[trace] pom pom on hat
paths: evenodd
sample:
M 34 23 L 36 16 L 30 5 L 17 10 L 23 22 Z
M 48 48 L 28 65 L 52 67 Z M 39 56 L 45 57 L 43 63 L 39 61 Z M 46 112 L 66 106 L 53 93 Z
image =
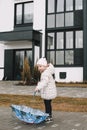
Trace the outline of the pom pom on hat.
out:
M 37 61 L 37 65 L 42 65 L 46 66 L 47 64 L 47 62 L 46 58 L 41 58 Z

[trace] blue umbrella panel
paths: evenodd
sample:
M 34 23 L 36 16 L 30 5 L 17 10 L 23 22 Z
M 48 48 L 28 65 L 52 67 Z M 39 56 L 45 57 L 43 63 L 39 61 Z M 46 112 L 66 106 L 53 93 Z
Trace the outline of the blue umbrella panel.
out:
M 28 107 L 24 105 L 16 105 L 12 104 L 11 106 L 12 110 L 13 113 L 14 111 L 15 116 L 20 120 L 27 123 L 32 123 L 37 124 L 45 121 L 45 119 L 50 115 L 46 113 L 45 113 L 38 109 L 34 109 L 30 107 Z

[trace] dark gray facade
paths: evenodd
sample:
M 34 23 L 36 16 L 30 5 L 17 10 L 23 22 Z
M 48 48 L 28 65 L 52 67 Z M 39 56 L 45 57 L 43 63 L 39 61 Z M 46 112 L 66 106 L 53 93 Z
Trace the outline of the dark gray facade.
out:
M 85 82 L 87 79 L 87 0 L 84 0 L 84 3 L 83 8 L 84 6 L 83 11 L 83 29 L 84 33 L 83 31 L 84 35 L 84 59 L 83 72 L 83 78 Z
M 68 68 L 69 66 L 72 70 L 72 67 L 75 68 L 83 67 L 83 81 L 86 81 L 87 79 L 87 0 L 82 0 L 81 3 L 78 2 L 80 1 L 75 0 L 69 0 L 71 1 L 66 0 L 62 0 L 63 4 L 62 5 L 61 0 L 57 0 L 53 1 L 52 5 L 50 4 L 50 0 L 46 0 L 46 38 L 46 56 L 49 61 L 52 61 L 55 66 L 56 67 L 60 68 L 60 67 L 64 68 Z M 77 41 L 75 41 L 81 37 L 79 34 L 77 38 L 77 33 L 80 31 L 82 31 L 82 35 L 83 35 L 82 39 L 83 43 L 82 42 L 82 47 L 80 46 L 79 45 L 81 45 L 79 39 L 78 41 L 78 46 L 80 47 L 76 47 Z M 71 40 L 73 40 L 70 44 L 73 46 L 67 46 L 70 45 L 66 43 L 68 43 L 67 38 L 68 37 L 70 33 L 72 33 Z M 49 47 L 48 48 L 49 42 L 49 40 L 51 43 Z M 81 4 L 80 5 L 78 9 L 77 7 L 79 4 Z M 62 41 L 64 42 L 60 42 L 60 38 Z M 70 8 L 68 5 L 70 4 Z M 59 6 L 60 3 L 61 7 Z M 64 74 L 65 72 L 67 76 L 67 74 L 65 71 Z M 68 18 L 68 22 L 67 20 Z M 48 39 L 50 38 L 50 40 Z M 53 47 L 52 45 L 53 43 Z M 58 3 L 59 1 L 59 4 Z M 68 3 L 69 1 L 69 4 Z M 70 17 L 67 17 L 68 16 Z M 61 60 L 62 59 L 64 60 Z

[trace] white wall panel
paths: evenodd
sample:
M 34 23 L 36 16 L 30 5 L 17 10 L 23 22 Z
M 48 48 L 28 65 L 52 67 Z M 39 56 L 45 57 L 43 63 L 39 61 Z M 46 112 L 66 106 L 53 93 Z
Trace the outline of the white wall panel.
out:
M 4 67 L 4 45 L 0 44 L 0 67 Z
M 13 30 L 14 22 L 14 5 L 13 0 L 0 0 L 0 32 L 4 31 L 8 31 Z
M 36 63 L 39 58 L 40 50 L 38 46 L 35 46 L 34 53 L 34 58 L 35 56 L 34 63 L 36 66 Z
M 0 80 L 2 80 L 4 76 L 4 69 L 0 69 Z
M 34 18 L 33 29 L 35 30 L 39 30 L 42 34 L 42 56 L 44 56 L 45 52 L 45 0 L 34 0 Z
M 75 67 L 77 68 L 72 67 L 69 67 L 65 68 L 55 68 L 55 73 L 56 79 L 55 80 L 59 82 L 78 82 L 76 81 L 81 82 L 83 81 L 83 68 L 81 67 Z M 61 72 L 66 72 L 66 78 L 64 79 L 60 79 L 59 73 Z
M 28 41 L 11 41 L 13 42 L 9 42 L 5 43 L 5 45 L 4 49 L 23 49 L 26 48 L 24 49 L 31 48 L 32 48 L 32 42 Z

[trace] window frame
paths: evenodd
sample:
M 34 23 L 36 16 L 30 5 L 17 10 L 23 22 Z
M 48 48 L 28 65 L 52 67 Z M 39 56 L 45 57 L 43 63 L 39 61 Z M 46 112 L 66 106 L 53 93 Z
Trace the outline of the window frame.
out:
M 76 32 L 82 31 L 84 30 L 72 30 L 74 31 L 70 30 L 65 30 L 67 31 L 62 31 L 58 32 L 58 31 L 53 32 L 49 31 L 47 32 L 48 34 L 51 33 L 54 35 L 54 39 L 53 43 L 54 41 L 53 45 L 54 43 L 54 48 L 47 48 L 47 45 L 46 48 L 46 57 L 49 52 L 49 55 L 52 51 L 54 53 L 54 57 L 53 62 L 54 60 L 53 64 L 54 62 L 54 66 L 60 66 L 58 67 L 62 66 L 60 67 L 66 66 L 67 67 L 78 66 L 82 66 L 83 65 L 83 61 L 80 61 L 83 59 L 79 60 L 78 59 L 78 64 L 76 61 L 76 57 L 79 56 L 79 53 L 82 58 L 83 56 L 83 48 L 76 48 L 75 46 L 76 42 L 75 44 L 76 40 L 75 42 L 76 36 Z M 64 38 L 63 42 L 64 42 L 63 48 L 57 48 L 57 34 L 59 33 L 63 33 L 63 38 Z M 72 34 L 73 44 L 71 49 L 71 46 L 67 48 L 66 45 L 67 44 L 66 41 L 67 37 L 66 39 L 67 35 L 65 34 L 69 33 L 70 31 L 73 35 Z M 64 61 L 60 61 L 65 64 L 59 64 L 61 63 L 57 64 L 55 64 L 59 62 L 57 61 L 56 60 L 58 52 L 62 52 L 60 53 L 64 54 Z M 69 60 L 69 64 L 66 64 L 66 59 L 67 61 L 66 55 L 68 51 L 70 52 L 71 51 L 73 57 L 72 58 L 70 62 Z M 50 60 L 47 56 L 47 59 L 50 63 Z M 51 60 L 52 62 L 52 57 Z
M 73 6 L 72 4 L 72 9 L 68 10 L 66 8 L 66 0 L 64 0 L 64 6 L 63 4 L 64 7 L 65 8 L 60 11 L 56 11 L 58 10 L 57 6 L 57 2 L 59 1 L 55 0 L 54 5 L 55 3 L 55 10 L 52 12 L 48 12 L 48 0 L 46 0 L 46 5 L 47 3 L 46 10 L 46 20 L 47 18 L 48 19 L 49 15 L 51 18 L 51 15 L 54 15 L 54 20 L 53 18 L 54 24 L 52 27 L 47 25 L 50 24 L 48 22 L 50 21 L 47 20 L 46 23 L 46 28 L 50 29 L 51 28 L 56 28 L 54 29 L 61 28 L 65 28 L 70 27 L 74 28 L 76 25 L 75 24 L 77 20 L 75 15 L 77 11 L 78 12 L 79 10 L 79 12 L 83 10 L 83 0 L 82 3 L 82 9 L 81 10 L 79 9 L 75 9 L 76 4 L 75 6 L 75 0 L 72 0 L 71 4 L 72 2 Z M 57 18 L 58 20 L 58 13 L 60 17 L 60 15 L 64 15 L 63 19 L 62 17 L 63 22 L 62 20 L 62 26 L 60 21 L 58 26 L 57 20 L 58 22 Z M 70 21 L 68 24 L 70 25 L 67 25 L 66 21 L 67 23 L 67 18 L 66 17 L 70 12 L 72 15 L 73 16 L 69 19 L 71 20 L 71 24 Z M 79 25 L 79 22 L 77 26 L 83 26 L 82 23 Z M 84 12 L 82 12 L 78 15 L 82 15 L 80 14 Z M 68 17 L 72 16 L 71 15 L 69 16 Z M 83 21 L 80 19 L 79 19 L 79 20 Z
M 24 5 L 27 4 L 32 3 L 33 5 L 33 1 L 28 1 L 30 2 L 17 3 L 13 6 L 15 6 L 14 9 L 15 7 L 14 16 L 14 26 L 17 27 L 23 26 L 32 25 L 33 23 L 33 19 L 32 22 L 26 23 L 24 23 Z M 17 18 L 17 5 L 22 5 L 22 19 L 21 24 L 17 24 L 16 22 Z M 32 11 L 33 11 L 33 10 L 32 9 Z
M 75 20 L 78 20 L 75 18 L 78 16 L 79 18 L 79 14 L 81 14 L 82 17 L 83 9 L 79 10 L 75 10 L 75 0 L 73 0 L 73 9 L 71 10 L 66 10 L 66 0 L 64 0 L 64 10 L 62 9 L 64 11 L 61 11 L 57 12 L 57 0 L 55 0 L 55 12 L 48 13 L 47 10 L 48 4 L 47 0 L 46 1 L 46 19 L 45 34 L 45 46 L 46 50 L 45 54 L 47 58 L 47 55 L 48 51 L 50 55 L 50 51 L 54 51 L 55 56 L 54 59 L 55 63 L 54 66 L 57 67 L 74 67 L 81 66 L 79 67 L 83 66 L 83 62 L 82 59 L 78 60 L 78 64 L 76 61 L 76 57 L 79 56 L 79 55 L 81 51 L 81 56 L 83 59 L 83 47 L 81 48 L 75 48 L 75 36 L 76 38 L 75 33 L 77 31 L 83 31 L 83 26 L 82 22 L 80 25 L 78 22 L 78 21 L 77 22 L 77 24 Z M 64 33 L 68 32 L 71 31 L 73 32 L 73 48 L 66 48 L 66 34 Z M 64 34 L 64 48 L 59 48 L 58 50 L 57 45 L 57 33 L 60 33 L 58 32 L 63 32 Z M 54 41 L 55 39 L 54 45 L 54 49 L 50 48 L 52 49 L 48 49 L 47 46 L 47 37 L 48 33 L 54 33 Z M 60 65 L 56 64 L 56 51 L 64 51 L 64 64 L 62 65 Z M 73 64 L 65 64 L 65 55 L 65 51 L 73 51 Z M 67 13 L 73 13 L 73 25 L 71 26 L 65 26 L 65 14 Z M 64 12 L 64 26 L 56 27 L 56 15 L 59 14 L 63 14 Z M 54 17 L 55 23 L 55 27 L 52 27 L 48 28 L 47 25 L 47 16 L 49 15 L 55 15 L 55 19 Z M 81 13 L 78 13 L 77 14 L 76 16 L 76 14 L 76 12 L 79 12 Z M 81 18 L 80 20 L 82 20 Z

